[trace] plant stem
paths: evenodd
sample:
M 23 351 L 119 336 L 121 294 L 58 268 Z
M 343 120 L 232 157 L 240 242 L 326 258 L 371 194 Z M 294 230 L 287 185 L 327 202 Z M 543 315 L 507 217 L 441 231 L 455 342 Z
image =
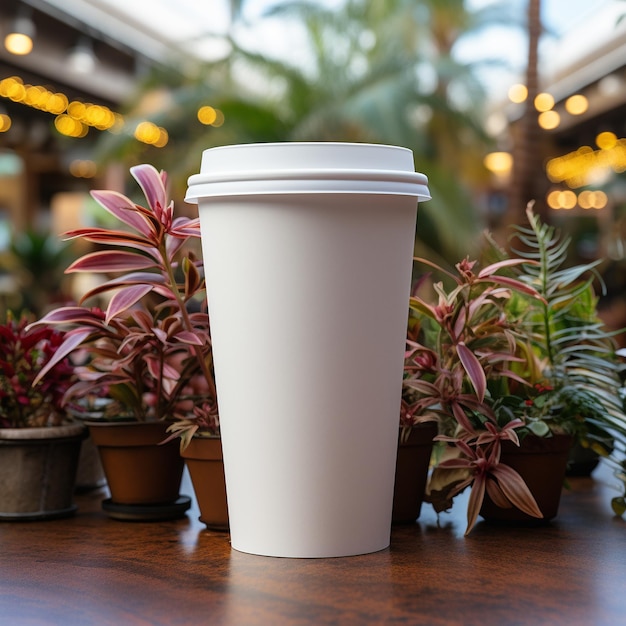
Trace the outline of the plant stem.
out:
M 193 333 L 194 331 L 187 309 L 185 301 L 179 290 L 172 265 L 169 261 L 165 244 L 163 240 L 159 246 L 159 250 L 162 262 L 162 266 L 165 271 L 182 317 L 186 330 Z M 201 346 L 193 345 L 193 348 L 205 378 L 211 395 L 216 399 L 216 390 L 214 381 L 203 354 Z
M 546 241 L 546 236 L 551 232 L 546 228 L 539 228 L 538 216 L 534 216 L 532 222 L 532 227 L 534 231 L 539 245 L 540 261 L 540 294 L 544 300 L 541 305 L 544 341 L 544 346 L 550 368 L 551 375 L 554 376 L 554 353 L 551 335 L 551 323 L 550 304 L 548 296 L 548 276 L 549 274 L 548 245 Z

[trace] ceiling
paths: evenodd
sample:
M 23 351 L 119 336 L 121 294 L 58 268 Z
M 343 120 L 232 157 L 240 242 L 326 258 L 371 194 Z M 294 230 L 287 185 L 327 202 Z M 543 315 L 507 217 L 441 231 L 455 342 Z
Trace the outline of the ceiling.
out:
M 206 59 L 211 57 L 223 42 L 223 34 L 227 31 L 229 23 L 228 0 L 210 0 L 202 2 L 194 0 L 95 0 L 24 0 L 29 4 L 44 10 L 63 12 L 70 18 L 87 25 L 91 29 L 137 50 L 152 60 L 165 62 L 177 53 L 187 53 Z

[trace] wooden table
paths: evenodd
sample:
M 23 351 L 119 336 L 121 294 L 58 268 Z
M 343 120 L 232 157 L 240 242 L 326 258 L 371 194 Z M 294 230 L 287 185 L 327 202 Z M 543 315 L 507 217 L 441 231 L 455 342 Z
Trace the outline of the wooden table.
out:
M 469 538 L 464 538 L 464 505 L 441 517 L 440 527 L 431 506 L 425 504 L 418 524 L 394 528 L 390 549 L 370 555 L 332 559 L 281 559 L 242 554 L 230 548 L 228 534 L 207 531 L 198 520 L 195 504 L 184 519 L 165 522 L 126 522 L 109 519 L 100 507 L 106 491 L 77 497 L 79 512 L 71 519 L 41 522 L 0 523 L 0 625 L 168 625 L 172 624 L 249 625 L 397 624 L 528 625 L 626 625 L 626 521 L 612 516 L 609 503 L 611 476 L 601 468 L 594 479 L 571 479 L 572 490 L 564 492 L 558 521 L 543 528 L 501 528 L 479 523 Z M 182 493 L 193 494 L 191 485 L 185 476 Z

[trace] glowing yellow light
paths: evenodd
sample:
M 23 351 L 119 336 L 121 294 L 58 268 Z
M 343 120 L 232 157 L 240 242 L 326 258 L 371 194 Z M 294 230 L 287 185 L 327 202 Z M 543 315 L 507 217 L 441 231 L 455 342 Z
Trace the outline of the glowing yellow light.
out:
M 549 207 L 556 210 L 560 209 L 571 210 L 577 205 L 577 196 L 572 190 L 554 190 L 547 195 L 547 203 Z
M 58 115 L 62 113 L 67 109 L 68 103 L 68 98 L 64 94 L 60 93 L 53 93 L 47 102 L 46 109 L 49 113 L 53 114 Z
M 76 136 L 78 129 L 78 122 L 74 119 L 68 115 L 63 114 L 56 117 L 54 122 L 56 130 L 60 133 L 67 136 Z
M 217 117 L 217 112 L 213 107 L 209 106 L 202 106 L 198 111 L 197 115 L 198 119 L 202 124 L 209 125 L 213 124 Z
M 96 105 L 91 105 L 86 108 L 85 119 L 87 123 L 93 126 L 97 126 L 102 124 L 106 119 L 106 113 L 103 107 Z
M 83 137 L 87 135 L 90 126 L 102 131 L 107 130 L 114 132 L 120 132 L 124 123 L 122 117 L 105 106 L 76 101 L 70 102 L 64 93 L 53 93 L 43 86 L 24 84 L 23 80 L 17 76 L 0 79 L 0 96 L 49 113 L 58 118 L 66 113 L 71 118 L 81 123 L 75 127 L 63 119 L 55 119 L 55 127 L 64 134 L 74 137 Z M 154 141 L 158 141 L 158 135 L 154 134 Z
M 572 115 L 581 115 L 587 111 L 589 106 L 587 98 L 579 93 L 568 98 L 565 103 L 565 107 L 566 111 Z
M 552 95 L 548 93 L 544 92 L 540 93 L 535 97 L 534 102 L 535 109 L 540 112 L 546 112 L 552 109 L 554 105 L 554 99 Z
M 510 101 L 516 103 L 521 103 L 525 101 L 528 95 L 528 90 L 526 86 L 522 84 L 514 84 L 509 88 L 508 92 L 508 96 Z
M 39 101 L 40 98 L 44 90 L 40 87 L 30 85 L 25 88 L 24 99 L 24 104 L 35 107 Z
M 8 115 L 4 114 L 0 114 L 0 132 L 6 132 L 10 129 L 11 125 L 11 119 Z
M 606 193 L 600 190 L 595 192 L 594 205 L 594 209 L 601 209 L 605 207 L 608 203 L 608 198 Z
M 7 51 L 15 55 L 27 55 L 33 50 L 33 40 L 28 35 L 21 33 L 9 33 L 4 40 L 4 45 Z
M 214 122 L 213 121 L 212 126 L 216 127 L 220 127 L 224 124 L 225 120 L 225 117 L 222 111 L 218 109 L 216 109 L 216 118 Z
M 150 144 L 154 144 L 160 140 L 160 130 L 153 122 L 145 121 L 138 124 L 135 130 L 134 135 L 136 139 L 144 143 Z
M 618 142 L 617 136 L 612 132 L 606 131 L 598 134 L 595 140 L 598 147 L 603 150 L 609 150 L 615 148 Z
M 23 100 L 26 92 L 25 86 L 20 82 L 15 81 L 10 84 L 7 90 L 7 97 L 15 102 L 19 102 Z
M 559 199 L 562 207 L 567 210 L 571 210 L 576 206 L 577 202 L 577 197 L 575 193 L 571 190 L 561 191 Z
M 67 109 L 67 113 L 72 117 L 77 120 L 82 120 L 85 114 L 86 108 L 84 103 L 77 101 L 73 101 L 69 103 Z
M 169 139 L 169 136 L 167 132 L 164 128 L 159 127 L 159 135 L 158 139 L 154 142 L 155 147 L 160 148 L 164 147 L 168 143 Z
M 486 168 L 497 175 L 503 175 L 507 174 L 511 171 L 513 160 L 511 154 L 507 152 L 493 152 L 486 155 L 483 161 Z
M 556 190 L 551 192 L 547 196 L 547 203 L 549 207 L 556 210 L 561 208 L 559 201 L 559 197 L 560 191 Z
M 586 210 L 592 208 L 592 192 L 588 190 L 583 190 L 578 196 L 578 203 L 580 207 Z
M 594 191 L 588 190 L 583 190 L 578 197 L 578 203 L 584 210 L 594 209 L 598 210 L 604 208 L 608 202 L 608 197 L 603 191 L 599 190 Z
M 542 129 L 549 130 L 555 129 L 559 126 L 560 122 L 560 116 L 557 112 L 552 110 L 548 110 L 541 113 L 538 117 L 538 121 L 539 125 Z
M 48 106 L 48 103 L 53 96 L 51 92 L 44 88 L 40 88 L 40 93 L 36 101 L 33 105 L 38 109 L 46 111 Z

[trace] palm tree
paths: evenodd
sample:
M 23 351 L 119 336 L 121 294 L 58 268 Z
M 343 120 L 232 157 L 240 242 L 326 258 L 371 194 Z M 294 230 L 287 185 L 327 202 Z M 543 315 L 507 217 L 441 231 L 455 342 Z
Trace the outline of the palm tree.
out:
M 169 170 L 179 182 L 197 170 L 200 150 L 216 145 L 260 141 L 353 141 L 404 145 L 414 151 L 417 170 L 428 174 L 434 200 L 421 206 L 418 245 L 421 254 L 438 255 L 438 259 L 457 259 L 459 250 L 469 251 L 481 226 L 473 205 L 470 188 L 488 141 L 482 130 L 480 104 L 484 99 L 484 91 L 470 70 L 453 57 L 454 44 L 476 22 L 465 10 L 463 0 L 347 0 L 340 11 L 311 1 L 295 0 L 281 3 L 268 11 L 266 17 L 282 19 L 288 25 L 302 29 L 302 45 L 311 60 L 304 66 L 248 50 L 231 37 L 232 53 L 226 60 L 204 65 L 192 79 L 173 73 L 159 75 L 157 84 L 170 90 L 170 104 L 151 116 L 152 121 L 167 128 L 171 139 L 166 150 L 160 152 L 119 138 L 110 138 L 104 152 L 148 161 Z M 202 128 L 195 116 L 198 106 L 209 103 L 223 111 L 227 123 L 219 128 Z M 231 2 L 234 19 L 240 19 L 243 0 Z
M 534 107 L 534 101 L 539 92 L 538 61 L 538 51 L 539 41 L 543 30 L 541 20 L 541 0 L 528 0 L 527 15 L 528 49 L 526 72 L 526 84 L 528 92 L 524 107 L 524 111 L 514 133 L 513 160 L 513 174 L 509 200 L 509 222 L 516 222 L 523 218 L 525 209 L 528 202 L 536 198 L 536 186 L 533 181 L 539 178 L 538 160 L 540 135 L 537 120 L 537 113 Z

